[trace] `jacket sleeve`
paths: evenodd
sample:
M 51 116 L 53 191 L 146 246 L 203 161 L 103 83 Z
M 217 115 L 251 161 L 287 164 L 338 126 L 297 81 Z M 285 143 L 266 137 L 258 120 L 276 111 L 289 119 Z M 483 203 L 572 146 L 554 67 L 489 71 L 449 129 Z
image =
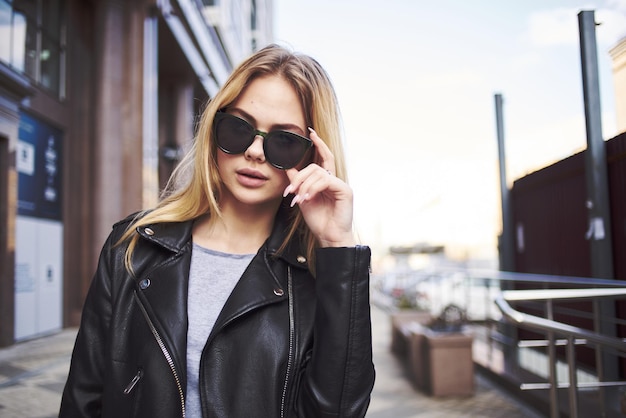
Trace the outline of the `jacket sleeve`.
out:
M 314 342 L 310 360 L 301 384 L 297 409 L 300 417 L 363 417 L 367 410 L 375 378 L 375 373 L 372 358 L 372 342 L 369 294 L 369 273 L 371 253 L 368 247 L 359 246 L 352 248 L 327 248 L 316 250 L 316 283 L 317 301 L 314 328 Z
M 84 304 L 80 325 L 73 351 L 68 378 L 62 396 L 59 417 L 101 417 L 101 404 L 103 389 L 105 353 L 108 341 L 107 337 L 111 315 L 111 286 L 110 273 L 112 269 L 111 261 L 114 242 L 111 235 L 103 247 L 96 272 L 94 276 Z

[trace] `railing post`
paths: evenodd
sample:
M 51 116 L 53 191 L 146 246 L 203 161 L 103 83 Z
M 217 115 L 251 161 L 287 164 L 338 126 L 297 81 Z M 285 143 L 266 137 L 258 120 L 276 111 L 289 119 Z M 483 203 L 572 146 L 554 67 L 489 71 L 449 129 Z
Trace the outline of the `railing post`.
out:
M 559 418 L 558 379 L 557 371 L 556 339 L 553 331 L 547 331 L 548 343 L 549 373 L 549 379 L 550 387 L 549 391 L 550 403 L 550 418 Z M 546 310 L 547 308 L 546 317 L 550 320 L 554 320 L 553 302 L 550 298 L 546 302 Z
M 569 374 L 569 407 L 570 411 L 569 418 L 578 418 L 578 410 L 577 387 L 576 364 L 575 343 L 575 337 L 571 335 L 568 335 L 567 340 L 567 353 L 566 355 L 568 364 Z
M 488 360 L 488 364 L 491 366 L 493 363 L 494 343 L 493 336 L 497 330 L 495 320 L 492 316 L 490 307 L 492 303 L 491 293 L 492 281 L 487 278 L 483 278 L 483 283 L 486 289 L 485 306 L 485 312 L 486 324 L 488 324 L 488 341 L 489 341 L 487 354 Z
M 614 361 L 617 363 L 615 356 L 611 356 L 605 353 L 601 345 L 596 345 L 595 350 L 596 370 L 598 381 L 602 382 L 608 380 L 613 381 L 618 380 L 618 374 L 613 372 L 607 377 L 605 361 Z M 601 414 L 600 417 L 606 417 L 606 413 L 611 398 L 615 399 L 617 395 L 616 391 L 600 386 L 598 389 Z M 602 324 L 600 316 L 601 315 L 603 302 L 597 299 L 593 299 L 593 305 L 594 331 L 601 334 L 602 332 Z

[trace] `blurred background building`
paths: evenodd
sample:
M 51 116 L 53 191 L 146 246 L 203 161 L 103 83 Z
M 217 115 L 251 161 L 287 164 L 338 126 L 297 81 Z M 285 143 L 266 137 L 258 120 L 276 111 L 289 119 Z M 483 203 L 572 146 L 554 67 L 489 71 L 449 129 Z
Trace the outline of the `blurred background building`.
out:
M 194 135 L 194 119 L 205 102 L 212 97 L 241 59 L 272 41 L 272 0 L 0 0 L 0 347 L 77 324 L 100 249 L 114 222 L 140 209 L 154 205 L 170 173 Z
M 609 52 L 613 63 L 613 78 L 615 90 L 615 107 L 617 128 L 618 132 L 626 132 L 626 37 L 618 42 Z

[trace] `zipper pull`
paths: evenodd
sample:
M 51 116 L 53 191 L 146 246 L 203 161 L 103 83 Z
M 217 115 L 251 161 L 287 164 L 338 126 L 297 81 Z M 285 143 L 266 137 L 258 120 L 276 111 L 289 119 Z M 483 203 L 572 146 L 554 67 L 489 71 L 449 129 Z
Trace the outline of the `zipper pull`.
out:
M 141 378 L 143 374 L 143 373 L 142 369 L 139 369 L 137 373 L 133 378 L 126 388 L 124 389 L 123 393 L 126 395 L 130 394 Z

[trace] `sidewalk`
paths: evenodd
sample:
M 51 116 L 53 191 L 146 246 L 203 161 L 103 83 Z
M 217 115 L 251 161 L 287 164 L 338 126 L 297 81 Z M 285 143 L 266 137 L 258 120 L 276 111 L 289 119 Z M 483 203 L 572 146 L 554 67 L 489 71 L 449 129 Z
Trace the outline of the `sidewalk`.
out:
M 375 385 L 367 418 L 443 418 L 460 417 L 493 418 L 537 418 L 541 417 L 501 390 L 479 374 L 475 374 L 475 394 L 470 397 L 458 397 L 436 398 L 428 396 L 414 389 L 405 373 L 399 360 L 390 353 L 390 321 L 386 312 L 374 306 L 372 310 L 372 319 L 374 362 L 377 373 Z
M 51 418 L 57 416 L 61 395 L 69 367 L 70 356 L 76 334 L 76 329 L 68 329 L 54 335 L 40 338 L 17 344 L 4 349 L 0 349 L 0 417 L 7 418 Z
M 367 418 L 432 418 L 469 417 L 536 418 L 537 416 L 494 386 L 480 375 L 476 375 L 475 396 L 467 397 L 438 399 L 427 396 L 414 389 L 406 377 L 399 363 L 389 350 L 390 334 L 388 314 L 376 307 L 372 307 L 374 361 L 377 373 L 377 377 Z M 67 329 L 57 334 L 22 343 L 0 350 L 0 418 L 51 418 L 57 416 L 61 394 L 69 366 L 70 354 L 77 329 Z

